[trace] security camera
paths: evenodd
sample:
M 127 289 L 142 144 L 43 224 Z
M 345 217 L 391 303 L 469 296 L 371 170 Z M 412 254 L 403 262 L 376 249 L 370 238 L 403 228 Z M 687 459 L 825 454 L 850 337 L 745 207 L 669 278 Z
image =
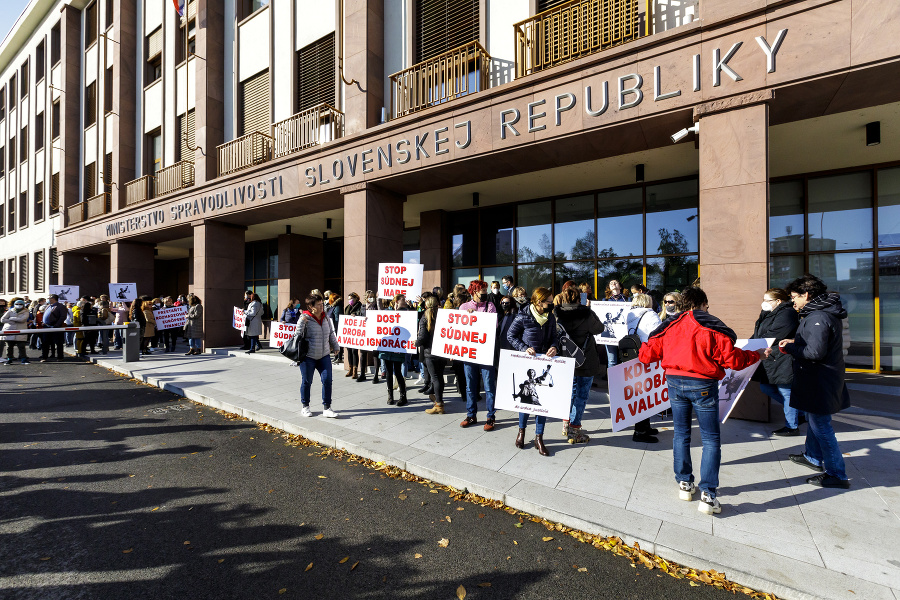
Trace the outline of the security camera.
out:
M 671 136 L 670 136 L 673 143 L 677 143 L 686 137 L 689 133 L 699 134 L 699 122 L 693 126 L 689 128 L 684 128 L 680 130 Z

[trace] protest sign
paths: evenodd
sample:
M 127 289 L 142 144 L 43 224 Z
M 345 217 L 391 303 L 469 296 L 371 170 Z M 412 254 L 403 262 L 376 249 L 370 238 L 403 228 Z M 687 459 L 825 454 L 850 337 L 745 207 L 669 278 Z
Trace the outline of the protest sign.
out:
M 414 299 L 422 293 L 424 265 L 407 263 L 379 263 L 378 280 L 378 297 L 391 299 L 398 294 L 402 294 L 409 299 Z
M 501 350 L 495 404 L 496 408 L 562 419 L 569 419 L 575 364 L 575 359 L 557 356 L 552 358 L 543 355 L 529 355 L 523 352 Z
M 367 346 L 374 351 L 417 354 L 416 339 L 418 321 L 416 311 L 367 311 L 366 322 Z
M 618 346 L 618 340 L 627 335 L 627 327 L 626 323 L 627 315 L 631 307 L 630 303 L 624 302 L 602 301 L 591 301 L 590 307 L 604 325 L 604 331 L 600 334 L 595 336 L 595 341 L 599 344 Z
M 339 345 L 342 347 L 366 350 L 370 349 L 367 343 L 367 334 L 366 327 L 367 319 L 364 317 L 345 315 L 339 315 L 338 329 L 336 333 Z
M 156 322 L 156 329 L 161 330 L 185 327 L 187 308 L 186 306 L 175 306 L 171 307 L 165 307 L 161 309 L 152 311 Z
M 724 423 L 733 410 L 755 372 L 761 366 L 759 361 L 740 371 L 734 371 L 726 368 L 726 373 L 719 386 L 719 420 Z M 735 346 L 745 350 L 752 351 L 769 347 L 773 343 L 775 338 L 766 338 L 764 339 L 741 339 L 736 341 Z
M 246 327 L 244 317 L 244 310 L 235 306 L 233 309 L 233 328 L 238 330 L 242 332 L 246 330 Z
M 137 298 L 136 283 L 109 283 L 109 296 L 111 301 L 116 302 L 130 302 Z
M 272 324 L 269 342 L 269 348 L 279 348 L 292 338 L 296 332 L 297 325 L 278 321 L 273 321 Z
M 636 359 L 608 368 L 608 382 L 612 430 L 616 432 L 633 425 L 637 422 L 657 414 L 670 407 L 665 374 L 658 361 L 645 365 Z
M 80 297 L 80 287 L 73 285 L 49 285 L 49 294 L 53 294 L 57 295 L 60 302 L 76 302 Z
M 497 317 L 496 313 L 474 312 L 446 309 L 438 309 L 431 352 L 435 356 L 439 356 L 471 363 L 493 366 L 496 339 Z

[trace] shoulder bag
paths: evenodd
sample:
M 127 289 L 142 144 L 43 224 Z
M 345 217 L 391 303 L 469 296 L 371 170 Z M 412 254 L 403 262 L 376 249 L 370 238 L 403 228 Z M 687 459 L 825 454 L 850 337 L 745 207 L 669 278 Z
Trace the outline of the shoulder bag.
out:
M 309 342 L 306 338 L 305 333 L 305 326 L 302 335 L 296 334 L 289 340 L 279 348 L 280 353 L 289 360 L 296 363 L 303 361 L 309 352 Z

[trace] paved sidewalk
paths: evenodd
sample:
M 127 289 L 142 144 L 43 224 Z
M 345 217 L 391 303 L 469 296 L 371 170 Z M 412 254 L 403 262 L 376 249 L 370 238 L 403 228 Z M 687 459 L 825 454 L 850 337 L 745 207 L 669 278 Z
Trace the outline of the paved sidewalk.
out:
M 496 431 L 485 433 L 480 426 L 463 429 L 457 425 L 465 415 L 464 403 L 448 392 L 445 415 L 428 415 L 423 412 L 431 403 L 408 380 L 410 405 L 400 408 L 386 404 L 385 384 L 357 383 L 336 368 L 332 403 L 340 419 L 321 418 L 320 383 L 313 383 L 313 418 L 300 418 L 299 371 L 279 355 L 265 352 L 252 356 L 215 349 L 214 354 L 186 357 L 181 353 L 146 356 L 138 363 L 124 364 L 116 353 L 93 357 L 98 364 L 198 401 L 373 459 L 382 460 L 426 478 L 505 502 L 510 506 L 593 533 L 618 536 L 660 556 L 697 568 L 716 568 L 732 580 L 789 600 L 802 598 L 900 600 L 900 416 L 868 409 L 853 409 L 837 416 L 834 422 L 853 487 L 848 491 L 819 489 L 804 482 L 813 472 L 790 462 L 787 454 L 801 451 L 803 438 L 780 438 L 769 435 L 780 423 L 764 424 L 730 420 L 722 427 L 723 455 L 719 491 L 723 512 L 713 518 L 697 511 L 697 502 L 679 502 L 672 472 L 672 434 L 670 421 L 654 422 L 661 430 L 659 444 L 633 444 L 630 431 L 611 434 L 606 393 L 592 391 L 584 425 L 592 439 L 588 445 L 569 446 L 562 438 L 559 421 L 549 420 L 545 437 L 553 456 L 541 457 L 529 443 L 523 451 L 513 446 L 517 425 L 514 413 L 500 411 Z M 700 437 L 695 428 L 692 453 L 699 473 Z M 886 387 L 879 393 L 895 398 L 898 389 Z

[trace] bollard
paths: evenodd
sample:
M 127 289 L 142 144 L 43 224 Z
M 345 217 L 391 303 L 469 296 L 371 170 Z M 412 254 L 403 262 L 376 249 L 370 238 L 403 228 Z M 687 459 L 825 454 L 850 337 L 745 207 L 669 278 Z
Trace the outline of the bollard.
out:
M 137 322 L 129 322 L 123 332 L 124 339 L 123 348 L 123 362 L 136 362 L 140 360 L 140 349 L 141 343 L 140 328 Z

